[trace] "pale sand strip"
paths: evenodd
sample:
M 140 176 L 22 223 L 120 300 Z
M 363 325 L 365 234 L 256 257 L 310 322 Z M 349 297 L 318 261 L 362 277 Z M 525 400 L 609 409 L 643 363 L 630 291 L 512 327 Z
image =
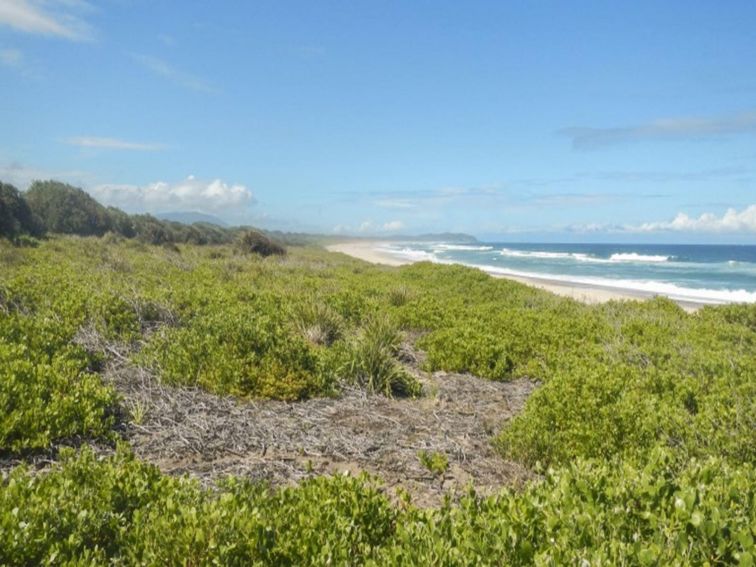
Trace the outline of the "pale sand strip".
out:
M 620 290 L 574 283 L 557 282 L 544 278 L 529 278 L 517 276 L 492 275 L 492 277 L 501 277 L 545 290 L 558 295 L 572 298 L 587 303 L 601 303 L 611 300 L 630 299 L 639 300 L 651 298 L 655 294 L 633 290 Z M 412 263 L 412 261 L 399 259 L 376 248 L 386 243 L 378 241 L 355 241 L 335 244 L 326 247 L 329 251 L 338 252 L 372 263 L 393 266 L 399 266 Z M 676 301 L 686 311 L 692 312 L 703 306 L 699 302 Z

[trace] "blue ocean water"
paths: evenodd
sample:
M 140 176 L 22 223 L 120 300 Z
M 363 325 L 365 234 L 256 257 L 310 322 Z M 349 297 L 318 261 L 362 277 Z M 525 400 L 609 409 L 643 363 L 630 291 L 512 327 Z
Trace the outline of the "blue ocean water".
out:
M 663 295 L 679 300 L 714 304 L 736 302 L 756 302 L 756 245 L 568 244 L 528 244 L 498 243 L 462 244 L 443 242 L 402 242 L 382 245 L 382 251 L 402 259 L 464 264 L 477 267 L 493 274 L 533 277 L 562 282 Z

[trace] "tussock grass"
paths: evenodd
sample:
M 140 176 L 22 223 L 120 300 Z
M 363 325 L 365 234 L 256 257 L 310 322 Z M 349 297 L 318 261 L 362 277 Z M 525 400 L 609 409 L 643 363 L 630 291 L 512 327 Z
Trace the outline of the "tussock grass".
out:
M 402 339 L 401 333 L 390 319 L 384 316 L 374 316 L 364 327 L 358 336 L 350 345 L 344 371 L 345 377 L 355 382 L 369 391 L 389 396 L 413 397 L 420 395 L 422 388 L 419 382 L 401 365 L 397 359 Z

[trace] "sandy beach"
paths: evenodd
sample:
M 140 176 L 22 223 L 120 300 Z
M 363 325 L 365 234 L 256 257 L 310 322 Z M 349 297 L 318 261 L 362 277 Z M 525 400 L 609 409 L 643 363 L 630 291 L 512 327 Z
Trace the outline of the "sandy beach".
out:
M 504 276 L 496 274 L 490 274 L 494 277 L 500 277 L 536 287 L 558 295 L 572 298 L 587 303 L 601 303 L 612 300 L 640 300 L 652 298 L 655 294 L 642 292 L 634 290 L 621 290 L 553 280 L 543 278 L 512 276 Z M 393 266 L 399 266 L 412 263 L 412 260 L 404 260 L 381 251 L 380 246 L 388 243 L 378 241 L 351 241 L 330 245 L 326 247 L 329 251 L 342 253 L 372 263 Z M 686 311 L 692 312 L 703 306 L 700 302 L 676 301 Z

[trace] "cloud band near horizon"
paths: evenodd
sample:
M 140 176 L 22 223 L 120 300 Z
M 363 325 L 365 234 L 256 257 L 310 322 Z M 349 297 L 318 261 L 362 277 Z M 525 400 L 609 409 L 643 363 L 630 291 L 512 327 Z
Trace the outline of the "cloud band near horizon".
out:
M 592 150 L 615 145 L 632 142 L 671 140 L 686 140 L 756 133 L 756 110 L 731 115 L 712 117 L 687 117 L 663 118 L 635 126 L 599 128 L 593 127 L 570 127 L 559 130 L 558 134 L 568 137 L 571 141 L 573 148 L 579 150 Z

